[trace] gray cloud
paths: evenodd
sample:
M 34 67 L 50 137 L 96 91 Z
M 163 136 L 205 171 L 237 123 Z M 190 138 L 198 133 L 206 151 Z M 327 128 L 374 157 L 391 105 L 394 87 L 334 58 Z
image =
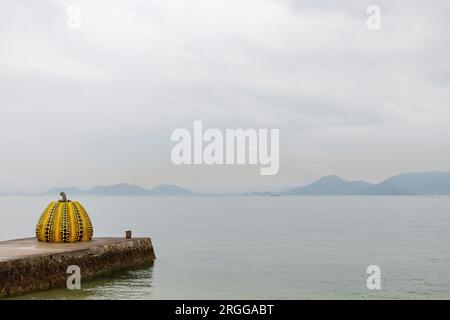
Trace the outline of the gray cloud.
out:
M 207 0 L 131 1 L 72 1 L 82 9 L 82 29 L 70 31 L 66 27 L 68 1 L 50 1 L 36 4 L 24 0 L 3 4 L 0 14 L 0 143 L 2 150 L 0 189 L 36 189 L 59 185 L 87 185 L 127 181 L 148 186 L 164 182 L 172 182 L 199 189 L 225 187 L 229 190 L 244 189 L 252 185 L 264 188 L 300 184 L 323 174 L 334 173 L 350 178 L 366 178 L 375 181 L 402 171 L 421 170 L 449 170 L 450 100 L 449 22 L 445 15 L 450 6 L 447 1 L 378 1 L 382 11 L 382 30 L 372 32 L 366 28 L 366 9 L 371 1 L 215 1 Z M 259 177 L 257 167 L 174 167 L 170 161 L 170 132 L 179 127 L 191 128 L 194 120 L 203 120 L 207 126 L 221 128 L 256 127 L 281 128 L 281 164 L 279 176 Z

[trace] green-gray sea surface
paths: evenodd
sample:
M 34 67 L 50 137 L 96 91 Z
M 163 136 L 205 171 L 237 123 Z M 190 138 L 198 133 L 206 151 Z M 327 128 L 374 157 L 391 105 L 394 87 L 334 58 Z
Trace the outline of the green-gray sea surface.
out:
M 82 282 L 81 290 L 59 289 L 27 295 L 19 298 L 34 299 L 375 299 L 450 299 L 450 197 L 421 196 L 385 197 L 314 197 L 212 196 L 161 197 L 153 196 L 131 197 L 99 197 L 77 197 L 87 210 L 93 221 L 96 236 L 123 236 L 125 230 L 131 229 L 135 237 L 148 236 L 152 238 L 157 258 L 153 266 L 118 272 L 108 276 Z M 0 200 L 0 240 L 33 236 L 35 225 L 41 213 L 52 198 L 36 196 L 2 196 Z M 378 265 L 381 269 L 381 290 L 368 290 L 366 284 L 368 265 Z

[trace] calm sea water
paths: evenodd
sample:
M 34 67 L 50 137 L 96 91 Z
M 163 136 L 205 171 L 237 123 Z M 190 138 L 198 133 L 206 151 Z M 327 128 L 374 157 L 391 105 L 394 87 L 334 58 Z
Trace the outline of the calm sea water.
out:
M 450 197 L 79 197 L 93 220 L 96 236 L 123 236 L 124 230 L 132 229 L 134 236 L 151 236 L 158 259 L 153 266 L 120 272 L 115 275 L 82 282 L 82 290 L 59 289 L 25 296 L 21 298 L 46 299 L 289 299 L 404 299 L 429 298 L 450 299 Z M 34 228 L 41 212 L 52 199 L 47 197 L 0 197 L 0 240 L 33 236 Z M 381 269 L 381 290 L 368 290 L 366 286 L 366 267 L 377 264 Z

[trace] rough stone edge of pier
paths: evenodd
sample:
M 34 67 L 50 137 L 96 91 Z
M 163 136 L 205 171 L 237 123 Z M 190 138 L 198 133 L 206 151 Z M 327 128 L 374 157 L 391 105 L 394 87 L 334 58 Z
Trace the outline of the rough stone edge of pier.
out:
M 76 265 L 80 267 L 82 280 L 89 279 L 110 272 L 133 267 L 135 266 L 152 264 L 156 258 L 151 240 L 150 238 L 135 238 L 128 241 L 112 243 L 106 245 L 59 253 L 36 255 L 12 260 L 0 261 L 0 298 L 19 296 L 35 292 L 65 287 L 68 279 L 67 268 L 71 265 Z

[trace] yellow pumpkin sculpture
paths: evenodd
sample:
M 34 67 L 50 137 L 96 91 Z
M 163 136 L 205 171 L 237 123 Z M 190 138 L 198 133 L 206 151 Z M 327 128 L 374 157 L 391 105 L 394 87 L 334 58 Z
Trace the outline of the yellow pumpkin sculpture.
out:
M 88 241 L 92 240 L 93 234 L 93 227 L 89 217 L 86 211 L 81 204 L 75 201 L 67 200 L 65 193 L 61 191 L 62 200 L 51 202 L 49 206 L 43 212 L 36 227 L 36 236 L 38 240 L 42 242 L 61 243 L 71 243 L 83 241 Z

